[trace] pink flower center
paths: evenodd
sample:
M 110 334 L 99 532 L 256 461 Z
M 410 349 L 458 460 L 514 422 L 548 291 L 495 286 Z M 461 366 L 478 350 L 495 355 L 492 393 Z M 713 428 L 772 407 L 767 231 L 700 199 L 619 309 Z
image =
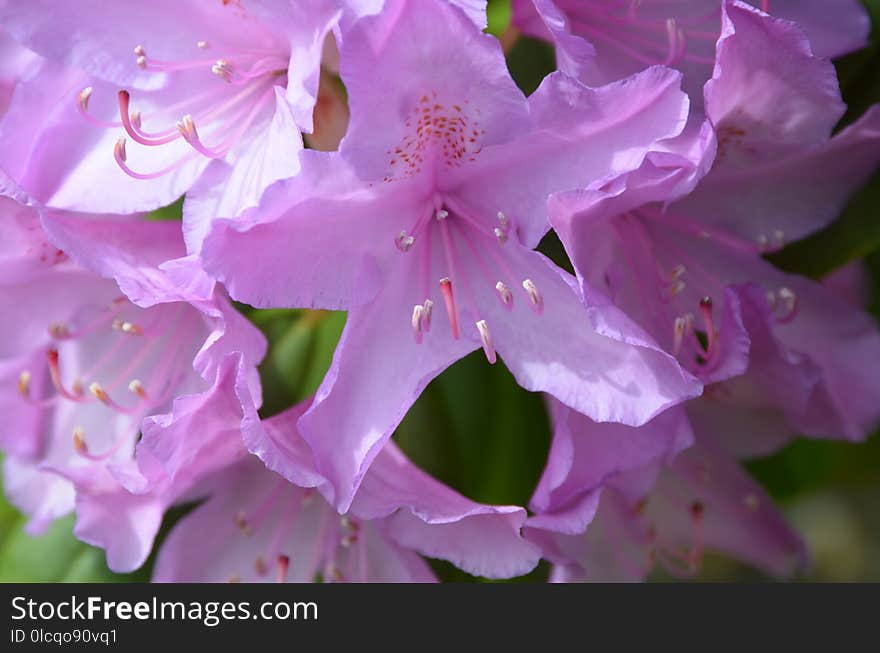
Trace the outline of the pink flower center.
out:
M 216 82 L 208 88 L 145 114 L 133 109 L 130 93 L 123 89 L 118 92 L 120 122 L 101 121 L 88 113 L 89 101 L 93 93 L 92 87 L 85 88 L 78 95 L 78 110 L 91 122 L 105 128 L 123 127 L 128 137 L 137 143 L 150 148 L 166 146 L 182 139 L 192 148 L 193 152 L 181 156 L 165 168 L 149 173 L 137 172 L 127 165 L 128 156 L 125 137 L 120 138 L 114 146 L 114 156 L 121 169 L 136 179 L 153 179 L 169 173 L 200 155 L 213 159 L 225 157 L 249 134 L 252 128 L 270 118 L 274 97 L 274 87 L 286 87 L 288 56 L 283 53 L 238 48 L 224 49 L 215 57 L 204 57 L 178 61 L 163 61 L 150 57 L 143 46 L 134 47 L 137 65 L 143 69 L 164 74 L 187 74 L 190 80 L 197 80 L 199 89 L 204 85 L 198 75 L 212 74 Z M 210 44 L 201 40 L 197 45 L 200 50 L 211 50 Z M 155 131 L 148 131 L 146 124 L 158 126 Z
M 721 276 L 690 248 L 681 244 L 681 237 L 714 240 L 734 249 L 754 255 L 765 250 L 763 243 L 754 244 L 733 237 L 722 231 L 715 231 L 652 205 L 627 214 L 617 221 L 617 234 L 624 254 L 622 264 L 630 268 L 634 294 L 630 299 L 637 301 L 648 319 L 658 327 L 671 321 L 671 342 L 668 349 L 684 362 L 696 360 L 699 368 L 703 369 L 717 358 L 720 325 L 714 303 L 732 281 Z M 797 318 L 799 303 L 796 294 L 790 288 L 784 286 L 766 290 L 766 299 L 777 323 L 786 324 Z M 661 241 L 653 242 L 652 236 L 644 231 L 651 224 L 662 227 Z M 612 295 L 622 291 L 606 276 Z M 780 231 L 776 237 L 780 242 L 784 237 Z M 674 263 L 669 267 L 663 267 L 665 263 Z
M 357 520 L 347 516 L 339 517 L 313 489 L 301 489 L 281 479 L 251 508 L 234 512 L 232 523 L 243 537 L 256 541 L 252 546 L 258 551 L 253 563 L 253 571 L 239 570 L 229 578 L 230 582 L 237 582 L 245 578 L 264 580 L 286 581 L 292 560 L 302 572 L 296 576 L 313 580 L 320 572 L 325 582 L 369 580 L 369 570 L 367 545 L 362 536 L 362 524 Z M 309 550 L 290 550 L 291 541 L 298 531 L 306 528 L 314 539 Z M 299 521 L 310 522 L 308 526 L 301 524 L 297 527 Z M 311 523 L 316 517 L 317 511 L 317 526 Z
M 188 371 L 181 363 L 197 346 L 192 331 L 182 327 L 184 306 L 164 305 L 145 310 L 136 308 L 122 296 L 96 311 L 94 306 L 82 306 L 71 320 L 52 323 L 47 329 L 53 343 L 47 348 L 45 373 L 33 374 L 31 370 L 22 371 L 18 380 L 18 391 L 27 402 L 44 409 L 56 409 L 56 418 L 70 420 L 75 450 L 88 459 L 103 460 L 135 441 L 143 417 L 168 404 Z M 126 419 L 116 438 L 104 452 L 96 454 L 89 449 L 86 430 L 73 421 L 82 416 L 78 411 L 60 410 L 65 402 L 86 408 L 102 405 Z M 132 321 L 135 311 L 139 314 L 149 313 L 150 322 L 143 324 Z M 50 386 L 43 383 L 47 375 Z
M 504 248 L 514 227 L 506 215 L 498 211 L 496 226 L 491 227 L 459 198 L 448 194 L 436 196 L 410 230 L 401 231 L 393 241 L 399 252 L 417 257 L 421 278 L 416 285 L 420 294 L 411 314 L 412 331 L 416 342 L 420 344 L 431 329 L 434 306 L 442 300 L 455 340 L 461 337 L 461 315 L 465 309 L 472 318 L 475 330 L 488 361 L 493 364 L 497 361 L 489 325 L 478 297 L 488 288 L 506 310 L 513 310 L 514 294 L 511 288 L 520 287 L 529 306 L 538 314 L 543 312 L 544 298 L 533 280 L 517 276 Z M 434 286 L 432 279 L 437 270 L 441 271 Z

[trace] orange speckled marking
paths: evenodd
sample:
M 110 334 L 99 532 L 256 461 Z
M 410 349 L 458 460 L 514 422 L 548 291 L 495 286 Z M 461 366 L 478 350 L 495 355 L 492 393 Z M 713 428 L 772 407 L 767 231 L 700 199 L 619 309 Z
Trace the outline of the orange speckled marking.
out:
M 389 182 L 397 178 L 406 178 L 418 174 L 429 157 L 437 157 L 446 167 L 459 167 L 469 161 L 473 161 L 480 152 L 479 139 L 485 132 L 473 116 L 480 113 L 478 109 L 469 110 L 468 103 L 446 105 L 439 100 L 437 92 L 422 96 L 404 123 L 409 131 L 399 146 L 392 150 L 387 150 L 391 172 L 384 180 Z

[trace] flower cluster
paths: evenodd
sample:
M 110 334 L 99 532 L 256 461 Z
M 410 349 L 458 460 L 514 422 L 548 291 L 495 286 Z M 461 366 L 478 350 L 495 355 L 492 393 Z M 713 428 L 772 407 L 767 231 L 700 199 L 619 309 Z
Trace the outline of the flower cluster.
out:
M 0 352 L 0 434 L 6 492 L 36 534 L 61 515 L 76 513 L 76 536 L 105 550 L 110 569 L 129 572 L 145 563 L 169 508 L 191 507 L 159 545 L 153 579 L 160 581 L 433 581 L 425 556 L 448 561 L 470 574 L 499 579 L 526 574 L 543 558 L 553 564 L 552 580 L 641 580 L 658 564 L 675 573 L 694 574 L 706 549 L 724 552 L 778 576 L 796 573 L 807 561 L 802 542 L 738 461 L 774 451 L 798 436 L 861 440 L 880 422 L 880 333 L 872 318 L 838 288 L 782 272 L 763 256 L 828 225 L 880 163 L 880 109 L 872 108 L 845 130 L 833 132 L 844 111 L 832 58 L 863 47 L 871 24 L 857 0 L 513 0 L 511 31 L 552 43 L 559 67 L 527 98 L 510 77 L 502 43 L 486 32 L 486 3 L 479 0 L 160 0 L 143 2 L 0 0 L 0 301 L 6 318 Z M 427 384 L 457 360 L 481 349 L 489 366 L 502 360 L 524 390 L 544 393 L 554 432 L 548 460 L 528 507 L 475 503 L 419 469 L 390 438 Z M 232 302 L 252 307 L 344 310 L 348 317 L 329 369 L 313 396 L 268 419 L 260 413 L 266 338 Z M 576 272 L 570 274 L 535 249 L 552 228 Z M 149 217 L 182 196 L 182 223 Z

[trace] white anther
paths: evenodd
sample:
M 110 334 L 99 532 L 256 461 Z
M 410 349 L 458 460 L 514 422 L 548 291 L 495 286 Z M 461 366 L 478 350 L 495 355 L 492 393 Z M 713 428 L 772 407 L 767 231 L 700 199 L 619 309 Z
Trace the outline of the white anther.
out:
M 540 314 L 543 310 L 543 298 L 534 282 L 530 279 L 526 279 L 522 282 L 522 286 L 529 298 L 534 309 Z
M 513 294 L 509 289 L 502 281 L 497 282 L 495 287 L 499 297 L 502 303 L 508 308 L 512 307 L 513 298 Z
M 506 242 L 508 237 L 508 232 L 502 228 L 496 227 L 494 229 L 494 233 L 498 241 L 502 244 Z
M 433 309 L 434 304 L 432 300 L 426 299 L 423 306 L 422 323 L 424 332 L 426 333 L 430 332 Z
M 509 224 L 509 221 L 507 217 L 503 212 L 499 211 L 497 214 L 497 218 L 502 227 L 507 228 Z
M 686 267 L 682 264 L 677 264 L 672 270 L 670 274 L 671 279 L 674 280 L 680 279 L 686 272 Z
M 143 45 L 137 45 L 133 50 L 134 54 L 138 56 L 138 57 L 142 57 L 145 56 L 145 50 Z
M 146 391 L 143 385 L 140 380 L 135 379 L 130 382 L 128 386 L 129 390 L 137 395 L 142 399 L 146 397 Z
M 781 321 L 787 321 L 793 318 L 796 312 L 798 299 L 796 293 L 789 288 L 785 287 L 780 287 L 776 294 L 777 297 L 783 304 L 784 313 L 777 318 Z
M 31 373 L 28 371 L 23 371 L 20 375 L 18 381 L 17 387 L 19 393 L 25 396 L 29 396 L 29 390 L 31 378 Z
M 441 209 L 436 212 L 435 218 L 439 221 L 445 220 L 449 215 L 448 211 L 444 209 Z
M 145 56 L 138 56 L 136 59 L 136 63 L 140 68 L 145 69 L 147 68 L 147 61 Z
M 420 304 L 414 305 L 411 321 L 414 337 L 417 344 L 421 344 L 423 336 L 423 326 L 422 322 L 424 310 L 424 306 Z
M 770 248 L 769 240 L 765 234 L 759 235 L 757 240 L 758 246 L 760 251 L 766 251 Z
M 674 297 L 681 293 L 685 289 L 686 285 L 682 280 L 676 280 L 669 286 L 670 296 Z
M 70 335 L 69 328 L 66 322 L 58 322 L 50 325 L 48 330 L 51 337 L 55 339 L 62 339 L 66 338 Z
M 139 335 L 143 333 L 142 328 L 138 325 L 127 321 L 123 321 L 119 328 L 122 332 L 131 335 Z
M 81 454 L 86 454 L 88 451 L 83 427 L 78 426 L 73 429 L 73 443 L 76 451 Z
M 495 350 L 488 325 L 485 320 L 480 320 L 476 322 L 476 326 L 479 332 L 483 349 L 487 359 L 490 364 L 494 364 L 497 359 Z
M 180 120 L 175 123 L 178 130 L 185 139 L 191 138 L 196 132 L 193 118 L 191 114 L 186 114 Z
M 90 98 L 93 93 L 93 87 L 89 86 L 81 90 L 77 97 L 79 106 L 83 111 L 87 111 Z
M 341 547 L 348 548 L 358 541 L 358 536 L 354 534 L 344 535 L 340 540 Z
M 687 333 L 687 327 L 688 323 L 685 316 L 675 317 L 674 326 L 674 334 L 673 355 L 678 356 L 679 355 L 684 338 Z
M 773 236 L 774 240 L 779 247 L 782 247 L 785 243 L 785 233 L 781 230 L 778 229 L 773 232 Z
M 232 79 L 232 66 L 226 59 L 219 59 L 212 65 L 211 72 L 225 80 L 227 83 L 231 83 Z
M 114 146 L 114 150 L 115 154 L 120 160 L 124 162 L 127 160 L 126 145 L 126 141 L 125 137 L 120 137 L 116 142 Z
M 97 382 L 92 382 L 89 387 L 89 391 L 93 396 L 99 400 L 104 403 L 108 403 L 109 399 L 108 395 L 101 385 Z
M 132 124 L 139 128 L 141 127 L 141 115 L 140 111 L 134 111 L 130 113 L 130 120 Z
M 395 239 L 395 245 L 400 251 L 405 252 L 409 251 L 414 242 L 414 237 L 407 235 L 406 231 L 403 229 Z
M 209 48 L 209 44 L 206 40 L 201 40 L 197 42 L 197 47 L 204 50 Z

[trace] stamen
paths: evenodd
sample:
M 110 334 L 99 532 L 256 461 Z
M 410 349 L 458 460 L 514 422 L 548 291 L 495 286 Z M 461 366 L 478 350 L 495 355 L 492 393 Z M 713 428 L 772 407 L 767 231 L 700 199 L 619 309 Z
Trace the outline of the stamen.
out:
M 753 493 L 748 493 L 744 498 L 744 503 L 748 510 L 752 512 L 756 511 L 760 505 L 760 500 L 758 496 Z
M 85 439 L 83 426 L 76 426 L 73 431 L 73 439 L 74 449 L 80 454 L 87 457 L 89 454 L 88 448 Z
M 340 545 L 345 548 L 349 548 L 358 541 L 358 536 L 355 534 L 350 534 L 343 536 L 340 540 Z
M 495 236 L 500 244 L 504 244 L 508 238 L 508 232 L 502 228 L 496 227 L 494 231 Z
M 103 388 L 98 382 L 92 382 L 89 386 L 89 392 L 96 398 L 103 403 L 109 405 L 110 403 L 110 397 Z
M 513 305 L 513 294 L 502 281 L 497 282 L 495 287 L 498 294 L 499 298 L 506 309 L 511 310 Z
M 290 562 L 290 558 L 286 555 L 279 555 L 277 559 L 277 582 L 281 583 L 285 582 L 286 577 L 288 572 Z
M 210 47 L 208 42 L 203 40 L 201 40 L 197 42 L 197 47 L 200 49 L 207 49 Z
M 682 264 L 677 264 L 672 270 L 670 274 L 671 280 L 678 280 L 684 275 L 686 271 L 686 267 Z
M 81 388 L 75 386 L 73 392 L 67 390 L 63 384 L 60 370 L 59 353 L 57 349 L 52 348 L 47 351 L 47 362 L 53 384 L 60 395 L 73 401 L 82 401 L 82 393 Z
M 689 335 L 693 322 L 693 316 L 689 313 L 688 315 L 675 318 L 674 325 L 674 334 L 673 355 L 677 357 L 679 355 L 685 336 Z
M 328 566 L 326 576 L 331 580 L 335 582 L 341 582 L 345 580 L 345 577 L 342 571 L 338 566 L 331 562 Z
M 706 352 L 707 357 L 711 357 L 715 350 L 718 334 L 714 324 L 712 309 L 713 309 L 713 302 L 711 297 L 705 296 L 700 301 L 700 310 L 706 332 L 707 343 Z
M 232 82 L 233 69 L 231 63 L 224 59 L 219 59 L 211 66 L 211 72 L 218 76 L 228 83 Z
M 19 377 L 17 384 L 18 392 L 25 397 L 29 397 L 29 393 L 31 377 L 31 373 L 28 371 L 22 371 Z
M 262 556 L 258 556 L 255 560 L 255 571 L 259 576 L 263 576 L 267 573 L 268 569 L 265 560 Z
M 543 302 L 543 298 L 534 282 L 530 279 L 526 279 L 521 283 L 532 304 L 533 308 L 537 314 L 542 314 L 544 305 Z
M 414 242 L 414 237 L 407 235 L 406 230 L 402 230 L 399 234 L 395 239 L 395 245 L 397 249 L 403 252 L 408 252 Z
M 77 95 L 77 107 L 80 114 L 89 122 L 96 126 L 103 128 L 115 128 L 121 126 L 121 122 L 106 121 L 93 117 L 88 111 L 89 101 L 93 93 L 93 87 L 89 86 L 81 90 Z
M 421 344 L 423 340 L 423 328 L 422 324 L 424 311 L 424 305 L 418 304 L 414 306 L 411 320 L 414 337 L 417 344 Z
M 499 211 L 497 214 L 498 221 L 505 230 L 509 227 L 509 220 L 503 212 Z
M 789 323 L 795 318 L 798 312 L 799 306 L 798 298 L 795 292 L 786 287 L 782 287 L 777 291 L 776 296 L 782 303 L 783 312 L 776 318 L 779 323 Z
M 428 299 L 424 303 L 423 308 L 422 323 L 424 332 L 426 333 L 430 332 L 431 323 L 432 319 L 433 308 L 434 304 L 432 300 Z
M 140 380 L 135 379 L 130 382 L 128 386 L 129 390 L 137 395 L 139 398 L 144 399 L 147 397 L 147 393 Z
M 81 90 L 77 96 L 77 100 L 79 108 L 81 112 L 86 113 L 88 110 L 89 99 L 93 93 L 93 87 L 89 86 Z
M 458 318 L 453 292 L 452 283 L 449 278 L 443 277 L 439 283 L 441 292 L 443 295 L 447 313 L 449 318 L 453 336 L 454 339 L 459 339 L 460 333 Z
M 130 95 L 127 90 L 123 89 L 117 93 L 121 122 L 127 133 L 134 141 L 147 146 L 158 146 L 172 142 L 179 138 L 179 134 L 173 132 L 168 134 L 162 135 L 149 136 L 140 131 L 141 118 L 139 112 L 132 113 L 130 109 Z
M 494 365 L 497 360 L 496 353 L 489 329 L 489 328 L 485 320 L 480 320 L 476 322 L 476 326 L 479 332 L 483 349 L 489 363 Z
M 449 212 L 445 209 L 441 209 L 436 212 L 435 216 L 438 221 L 440 221 L 444 220 L 449 216 Z
M 666 21 L 666 27 L 668 43 L 668 51 L 666 59 L 663 63 L 669 65 L 675 62 L 680 51 L 679 40 L 681 33 L 678 29 L 674 18 L 668 18 Z
M 238 512 L 234 517 L 234 523 L 237 528 L 244 534 L 248 536 L 252 535 L 253 532 L 244 512 Z
M 133 178 L 141 180 L 148 180 L 160 177 L 178 168 L 192 159 L 197 154 L 195 153 L 187 157 L 184 157 L 161 170 L 151 173 L 138 173 L 126 165 L 126 139 L 123 137 L 118 139 L 114 146 L 114 157 L 118 165 L 125 173 Z
M 129 335 L 143 335 L 143 328 L 137 324 L 119 319 L 115 319 L 112 323 L 112 328 Z

